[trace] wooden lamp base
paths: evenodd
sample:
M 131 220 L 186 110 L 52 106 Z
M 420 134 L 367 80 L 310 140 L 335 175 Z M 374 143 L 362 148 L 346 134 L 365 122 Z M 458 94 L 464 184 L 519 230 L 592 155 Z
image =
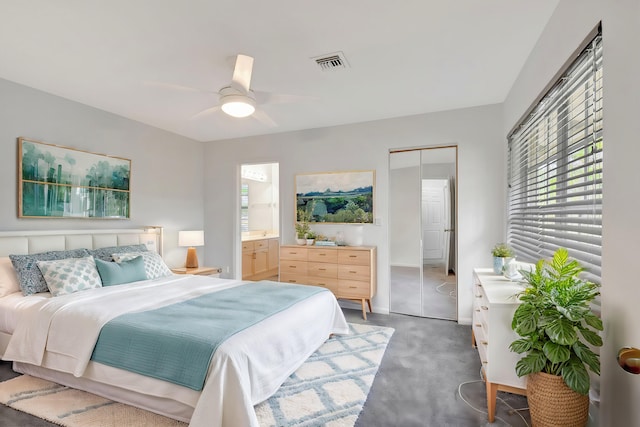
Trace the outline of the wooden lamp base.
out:
M 186 268 L 198 268 L 198 262 L 196 248 L 194 247 L 189 247 L 187 252 L 186 263 L 186 265 L 185 263 Z

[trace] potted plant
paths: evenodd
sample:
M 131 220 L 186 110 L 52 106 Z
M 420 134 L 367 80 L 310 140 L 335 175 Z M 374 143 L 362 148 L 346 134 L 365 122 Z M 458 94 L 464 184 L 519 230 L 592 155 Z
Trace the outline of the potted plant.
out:
M 306 235 L 306 244 L 309 245 L 313 245 L 317 236 L 318 235 L 314 232 L 310 230 Z
M 499 243 L 494 246 L 492 250 L 493 260 L 493 268 L 495 274 L 501 274 L 504 266 L 506 262 L 506 258 L 510 258 L 515 256 L 513 249 L 505 243 Z
M 600 372 L 599 357 L 589 346 L 598 347 L 603 343 L 598 331 L 603 331 L 603 322 L 592 310 L 590 304 L 599 293 L 598 285 L 577 277 L 584 270 L 576 260 L 571 260 L 566 249 L 560 247 L 549 261 L 540 260 L 533 271 L 521 271 L 525 288 L 518 295 L 521 303 L 514 313 L 511 327 L 521 337 L 511 343 L 510 350 L 525 355 L 517 363 L 515 369 L 518 376 L 527 376 L 527 397 L 533 425 L 584 426 L 588 419 L 590 378 L 587 368 L 598 376 Z
M 296 240 L 297 244 L 301 245 L 305 245 L 307 243 L 306 241 L 307 235 L 310 231 L 310 227 L 308 223 L 309 222 L 303 221 L 295 223 L 296 236 Z

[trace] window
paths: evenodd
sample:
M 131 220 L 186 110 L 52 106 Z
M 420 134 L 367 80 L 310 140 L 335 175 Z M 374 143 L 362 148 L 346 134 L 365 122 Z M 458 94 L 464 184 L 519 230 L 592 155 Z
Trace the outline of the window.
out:
M 519 260 L 531 262 L 550 257 L 557 248 L 563 247 L 586 268 L 586 279 L 600 283 L 601 269 L 602 195 L 603 140 L 602 83 L 603 61 L 601 32 L 594 38 L 508 138 L 508 243 L 514 248 Z
M 240 220 L 241 232 L 249 232 L 249 185 L 244 183 L 241 186 L 241 211 Z

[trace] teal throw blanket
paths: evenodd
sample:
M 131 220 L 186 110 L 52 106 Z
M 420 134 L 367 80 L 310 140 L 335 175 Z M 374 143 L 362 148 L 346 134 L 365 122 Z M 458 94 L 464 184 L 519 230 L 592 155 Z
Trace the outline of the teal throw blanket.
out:
M 211 358 L 218 347 L 229 337 L 313 295 L 328 290 L 318 287 L 285 284 L 276 282 L 262 281 L 219 291 L 149 311 L 120 315 L 103 326 L 92 355 L 92 360 L 100 363 L 171 382 L 197 390 L 203 389 Z

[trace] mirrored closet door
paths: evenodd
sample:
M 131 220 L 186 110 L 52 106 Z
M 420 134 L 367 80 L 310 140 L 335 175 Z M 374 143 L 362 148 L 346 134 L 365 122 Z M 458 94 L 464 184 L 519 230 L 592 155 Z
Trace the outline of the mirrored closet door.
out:
M 456 235 L 455 231 L 456 207 L 457 146 L 391 151 L 389 161 L 390 194 L 389 199 L 390 210 L 389 223 L 390 257 L 390 312 L 452 320 L 457 320 Z

